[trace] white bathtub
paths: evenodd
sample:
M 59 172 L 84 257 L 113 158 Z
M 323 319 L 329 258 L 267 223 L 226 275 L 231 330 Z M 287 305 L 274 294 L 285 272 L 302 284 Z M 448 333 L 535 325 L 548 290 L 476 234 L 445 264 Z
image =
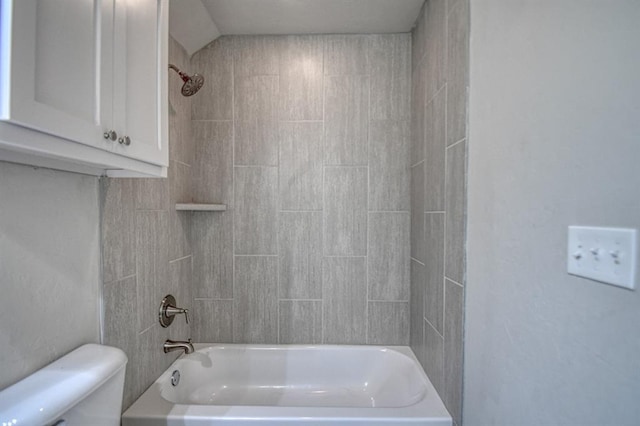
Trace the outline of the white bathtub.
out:
M 231 344 L 197 344 L 194 354 L 181 356 L 123 415 L 123 426 L 180 425 L 191 426 L 212 425 L 229 426 L 262 425 L 416 425 L 451 426 L 452 420 L 431 383 L 408 347 L 352 346 L 245 345 Z M 180 374 L 179 384 L 174 387 L 171 383 L 172 373 L 177 370 Z

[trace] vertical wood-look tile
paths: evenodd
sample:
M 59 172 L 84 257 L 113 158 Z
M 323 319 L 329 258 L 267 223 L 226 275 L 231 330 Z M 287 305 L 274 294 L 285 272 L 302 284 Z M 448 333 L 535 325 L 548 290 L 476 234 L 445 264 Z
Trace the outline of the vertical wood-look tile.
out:
M 324 322 L 323 327 L 324 343 L 341 344 L 339 343 L 362 344 L 366 343 L 367 314 L 367 302 L 366 265 L 365 258 L 355 258 L 325 257 L 323 261 L 323 302 Z
M 236 167 L 234 171 L 235 188 L 234 213 L 234 224 L 235 254 L 259 254 L 266 255 L 277 254 L 277 230 L 278 226 L 277 213 L 278 169 L 273 167 Z
M 425 357 L 424 353 L 420 352 L 424 350 L 423 332 L 424 314 L 424 295 L 425 291 L 424 286 L 426 273 L 424 265 L 412 259 L 411 264 L 410 322 L 410 343 L 411 347 L 416 349 L 416 355 L 420 361 Z
M 409 34 L 382 34 L 370 36 L 370 42 L 369 51 L 371 72 L 371 120 L 410 120 L 411 60 L 411 40 Z
M 192 218 L 193 270 L 193 277 L 192 292 L 194 298 L 215 298 L 224 299 L 233 297 L 233 231 L 233 210 L 218 213 L 204 212 L 193 212 Z
M 426 251 L 424 233 L 424 200 L 425 188 L 424 179 L 425 175 L 424 170 L 424 162 L 416 166 L 412 167 L 411 174 L 411 257 L 423 263 L 425 262 L 425 253 Z
M 446 157 L 447 169 L 446 176 L 445 205 L 446 209 L 445 220 L 445 245 L 446 249 L 445 266 L 445 275 L 454 281 L 464 285 L 465 257 L 465 225 L 466 203 L 465 197 L 466 175 L 466 142 L 463 141 L 447 149 Z
M 190 165 L 192 164 L 193 154 L 191 135 L 191 106 L 192 98 L 183 96 L 180 89 L 183 84 L 183 82 L 177 73 L 170 71 L 169 76 L 169 88 L 168 92 L 169 104 L 169 154 L 170 160 L 177 161 Z M 178 42 L 170 36 L 169 39 L 169 62 L 184 70 L 190 70 L 190 60 L 186 52 Z
M 425 322 L 424 327 L 424 339 L 426 350 L 426 355 L 424 365 L 424 369 L 439 395 L 444 395 L 444 340 L 428 322 Z
M 250 76 L 248 77 L 236 77 L 234 82 L 235 86 L 235 141 L 234 145 L 235 155 L 234 160 L 236 165 L 253 165 L 276 166 L 278 162 L 278 76 Z
M 188 212 L 179 212 L 175 210 L 175 204 L 181 202 L 191 202 L 191 196 L 190 186 L 191 176 L 191 167 L 180 162 L 170 161 L 169 172 L 168 170 L 169 178 L 170 206 L 168 213 L 169 219 L 169 260 L 174 260 L 191 254 L 190 230 L 191 224 L 191 214 Z
M 411 34 L 412 38 L 412 58 L 411 63 L 414 70 L 423 62 L 423 59 L 426 52 L 426 36 L 425 17 L 426 3 L 422 8 L 417 19 L 416 24 Z
M 287 300 L 279 302 L 279 343 L 284 344 L 318 344 L 322 343 L 322 301 L 309 301 Z
M 205 203 L 222 203 L 231 206 L 233 202 L 232 192 L 233 188 L 233 130 L 231 121 L 219 122 L 192 121 L 193 130 L 195 157 L 192 169 L 192 194 L 195 201 Z
M 351 256 L 366 255 L 367 241 L 367 168 L 358 168 L 326 167 L 324 181 L 324 198 L 325 204 L 323 212 L 324 244 L 324 255 L 345 256 Z
M 426 261 L 426 276 L 425 311 L 424 316 L 439 333 L 443 334 L 444 272 L 444 213 L 426 213 L 425 219 Z
M 280 120 L 323 120 L 323 57 L 324 43 L 323 38 L 316 36 L 288 36 L 283 38 L 279 64 L 280 86 L 279 96 L 280 112 Z
M 280 157 L 279 178 L 280 210 L 322 210 L 322 144 L 323 122 L 280 122 Z
M 279 297 L 285 299 L 322 299 L 322 212 L 281 212 L 279 220 L 279 248 L 280 260 L 279 283 Z
M 383 213 L 369 213 L 368 232 L 369 236 L 368 247 L 368 263 L 369 299 L 379 301 L 409 301 L 410 281 L 410 217 L 408 212 L 385 212 Z
M 176 299 L 177 306 L 189 309 L 189 320 L 193 320 L 192 275 L 192 256 L 188 256 L 169 262 L 169 279 L 166 283 L 165 287 L 161 289 L 161 298 L 168 294 L 173 295 Z M 191 325 L 187 323 L 183 315 L 177 316 L 172 325 L 168 330 L 169 339 L 180 340 L 191 336 Z
M 447 0 L 429 0 L 426 4 L 425 18 L 426 40 L 426 54 L 427 69 L 426 92 L 426 100 L 429 101 L 435 94 L 446 83 L 447 61 Z
M 394 211 L 408 211 L 410 207 L 410 125 L 409 121 L 370 121 L 369 177 L 369 210 Z
M 443 211 L 445 207 L 444 204 L 445 170 L 446 130 L 446 90 L 440 90 L 436 96 L 429 102 L 426 108 L 425 133 L 425 185 L 426 189 L 425 200 L 425 211 Z
M 414 69 L 412 77 L 411 120 L 411 165 L 414 165 L 424 160 L 425 117 L 426 93 L 426 64 L 423 62 Z
M 377 345 L 405 345 L 409 344 L 409 331 L 410 327 L 409 310 L 409 302 L 368 302 L 368 336 L 367 343 Z
M 368 36 L 364 35 L 330 35 L 325 37 L 325 54 L 324 75 L 358 75 L 369 73 L 368 48 Z
M 204 77 L 205 83 L 198 93 L 192 97 L 192 112 L 191 119 L 196 120 L 231 120 L 233 115 L 233 43 L 232 38 L 222 36 L 192 56 L 190 68 L 187 72 L 200 74 Z
M 234 343 L 277 343 L 278 325 L 277 309 L 277 278 L 278 258 L 270 256 L 236 256 L 234 261 L 235 291 L 233 302 L 234 310 L 233 333 Z
M 324 161 L 324 165 L 366 165 L 368 148 L 369 90 L 369 76 L 340 76 L 338 77 L 326 77 L 325 82 L 325 92 Z
M 223 300 L 199 299 L 193 301 L 193 340 L 197 342 L 220 343 L 229 343 L 233 342 L 233 300 Z
M 463 338 L 464 294 L 463 288 L 456 284 L 446 279 L 445 294 L 445 299 L 446 303 L 445 307 L 444 338 L 444 390 L 443 401 L 457 424 L 461 424 L 462 408 L 462 381 L 463 359 Z
M 279 71 L 279 67 L 278 60 L 283 38 L 279 36 L 237 36 L 232 37 L 234 45 L 234 73 L 235 77 L 245 76 L 266 75 L 277 75 Z
M 103 269 L 103 282 L 108 283 L 135 274 L 135 221 L 134 198 L 134 183 L 132 179 L 115 179 L 104 178 L 100 179 L 101 187 L 101 197 L 103 212 L 101 218 Z
M 449 14 L 447 30 L 448 73 L 447 96 L 447 144 L 450 145 L 466 137 L 467 115 L 467 94 L 469 59 L 469 0 L 458 1 Z
M 163 295 L 161 291 L 168 279 L 168 211 L 136 211 L 136 259 L 138 315 L 137 330 L 142 331 L 157 322 L 157 307 Z
M 168 210 L 170 206 L 169 197 L 169 183 L 168 179 L 148 178 L 138 178 L 133 180 L 134 186 L 135 208 L 138 210 Z

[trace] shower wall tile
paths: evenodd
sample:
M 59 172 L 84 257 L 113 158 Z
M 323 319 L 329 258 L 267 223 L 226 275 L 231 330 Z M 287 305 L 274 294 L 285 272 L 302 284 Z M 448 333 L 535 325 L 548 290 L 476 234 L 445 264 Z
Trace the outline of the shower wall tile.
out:
M 366 344 L 367 307 L 366 259 L 362 257 L 325 257 L 323 261 L 323 306 L 324 318 L 323 329 L 324 343 L 333 344 L 349 343 L 354 344 Z
M 444 395 L 444 339 L 429 323 L 425 321 L 424 326 L 424 339 L 426 351 L 426 355 L 424 365 L 424 369 L 439 395 Z
M 174 207 L 176 203 L 191 201 L 190 189 L 191 177 L 191 167 L 182 163 L 171 161 L 168 172 L 169 176 L 170 198 L 170 207 L 168 212 L 169 228 L 169 244 L 168 251 L 169 260 L 175 260 L 186 256 L 191 255 L 190 229 L 191 225 L 191 214 L 188 212 L 176 211 Z
M 425 183 L 426 187 L 425 202 L 425 211 L 444 211 L 445 167 L 446 131 L 446 90 L 440 90 L 436 96 L 429 102 L 426 108 L 425 135 Z
M 445 245 L 446 249 L 445 272 L 446 276 L 457 283 L 464 284 L 465 258 L 465 223 L 466 201 L 466 142 L 463 141 L 447 149 L 446 158 L 446 184 Z
M 231 121 L 218 122 L 202 121 L 192 121 L 195 150 L 195 157 L 192 169 L 192 196 L 194 201 L 205 203 L 222 203 L 231 206 L 233 201 L 233 125 Z
M 167 210 L 169 207 L 169 184 L 168 179 L 148 178 L 138 178 L 133 180 L 134 184 L 134 188 L 135 208 L 138 210 Z
M 423 61 L 426 51 L 426 22 L 425 15 L 426 3 L 421 10 L 411 35 L 412 41 L 411 45 L 412 49 L 412 69 L 415 70 Z
M 193 279 L 192 292 L 194 298 L 205 298 L 228 299 L 233 298 L 233 210 L 218 213 L 204 212 L 196 212 L 192 213 L 193 268 Z
M 279 343 L 284 344 L 318 344 L 322 343 L 322 301 L 316 301 L 280 300 L 279 305 Z
M 336 75 L 357 75 L 369 73 L 368 47 L 368 36 L 364 35 L 330 35 L 325 37 L 325 55 L 324 74 L 333 76 Z
M 426 91 L 426 100 L 429 101 L 441 87 L 443 87 L 446 81 L 447 63 L 447 0 L 430 0 L 426 2 L 425 20 L 426 34 L 425 33 L 427 57 L 426 58 L 427 68 Z
M 165 286 L 165 282 L 168 278 L 168 211 L 137 211 L 136 216 L 136 257 L 138 317 L 137 326 L 138 331 L 144 330 L 157 322 L 157 307 L 163 295 L 161 289 Z
M 355 167 L 326 167 L 324 181 L 324 255 L 343 256 L 366 256 L 367 240 L 367 168 Z
M 409 155 L 410 145 L 410 121 L 388 121 L 370 121 L 369 175 L 369 210 L 390 211 L 410 211 L 410 170 L 409 165 L 410 159 Z
M 442 395 L 445 404 L 448 410 L 457 424 L 461 424 L 462 408 L 462 386 L 463 352 L 463 329 L 464 307 L 464 292 L 462 287 L 446 279 L 445 292 L 445 299 L 444 348 L 444 391 Z
M 233 322 L 233 337 L 235 343 L 277 343 L 278 337 L 278 313 L 277 278 L 278 258 L 273 256 L 236 256 L 234 270 L 235 281 L 234 310 L 236 317 Z
M 409 301 L 410 281 L 410 216 L 408 212 L 382 212 L 380 213 L 369 213 L 368 232 L 369 237 L 367 254 L 369 290 L 368 295 L 369 300 L 382 301 Z
M 188 256 L 175 260 L 169 262 L 169 278 L 166 282 L 166 287 L 160 289 L 161 298 L 169 294 L 173 295 L 176 299 L 177 306 L 189 309 L 189 320 L 193 320 L 192 297 L 192 287 L 190 284 L 192 281 L 192 256 Z M 168 330 L 168 335 L 170 339 L 177 340 L 183 340 L 191 336 L 190 327 L 183 315 L 178 315 L 171 326 Z
M 419 261 L 424 264 L 426 251 L 424 234 L 425 235 L 423 214 L 424 210 L 425 181 L 424 162 L 423 162 L 411 168 L 411 257 Z
M 193 340 L 196 342 L 219 343 L 229 343 L 233 342 L 233 300 L 197 299 L 193 301 Z
M 205 83 L 198 93 L 192 97 L 191 120 L 231 120 L 233 115 L 232 105 L 233 101 L 233 39 L 228 37 L 221 37 L 193 55 L 189 72 L 198 73 L 204 77 Z
M 322 299 L 322 212 L 281 212 L 279 219 L 279 251 L 280 255 L 279 286 L 279 297 L 283 299 Z
M 385 34 L 370 36 L 369 54 L 370 58 L 371 90 L 371 120 L 410 120 L 411 59 L 411 39 L 409 34 Z
M 426 273 L 424 265 L 412 259 L 411 262 L 411 288 L 410 311 L 410 345 L 414 350 L 419 360 L 424 364 L 423 360 L 425 356 L 424 351 L 423 329 L 424 317 L 424 300 Z
M 324 40 L 317 36 L 288 36 L 283 39 L 279 63 L 280 79 L 280 119 L 285 120 L 323 120 L 323 68 Z
M 407 345 L 409 342 L 409 330 L 410 326 L 409 313 L 409 302 L 370 302 L 368 304 L 368 336 L 367 343 L 377 345 Z
M 135 221 L 134 198 L 134 182 L 130 179 L 101 179 L 101 192 L 102 212 L 101 223 L 103 270 L 103 282 L 111 282 L 135 274 Z
M 255 165 L 278 166 L 278 76 L 262 76 L 235 77 L 235 115 L 234 119 L 235 129 L 235 165 Z
M 234 49 L 234 77 L 264 75 L 278 75 L 279 71 L 279 65 L 278 61 L 283 39 L 277 36 L 237 36 L 231 38 Z
M 415 68 L 412 78 L 412 96 L 411 100 L 412 104 L 411 111 L 411 165 L 414 165 L 424 160 L 425 153 L 424 150 L 425 127 L 426 83 L 426 63 L 423 62 Z
M 447 59 L 448 63 L 447 106 L 447 143 L 450 145 L 466 137 L 467 109 L 467 95 L 469 60 L 469 0 L 458 1 L 448 15 L 447 35 L 448 53 Z
M 367 165 L 369 105 L 369 76 L 341 76 L 339 77 L 326 77 L 325 82 L 325 109 L 324 146 L 325 152 L 324 165 Z
M 270 255 L 277 254 L 277 229 L 278 225 L 277 216 L 278 170 L 274 167 L 236 167 L 234 171 L 235 188 L 234 217 L 235 254 L 253 254 Z
M 322 161 L 322 142 L 323 122 L 280 122 L 280 131 L 279 189 L 280 197 L 280 210 L 322 210 L 322 178 L 323 174 Z
M 425 218 L 426 258 L 426 282 L 424 316 L 439 333 L 443 335 L 444 285 L 444 230 L 445 226 L 444 213 L 426 213 Z

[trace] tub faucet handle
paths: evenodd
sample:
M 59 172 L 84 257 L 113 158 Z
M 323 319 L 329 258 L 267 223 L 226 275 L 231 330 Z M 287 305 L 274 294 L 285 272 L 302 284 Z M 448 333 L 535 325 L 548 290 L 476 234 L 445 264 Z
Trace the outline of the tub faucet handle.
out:
M 159 320 L 162 327 L 167 327 L 172 324 L 172 323 L 176 314 L 184 314 L 185 316 L 186 323 L 189 324 L 189 320 L 188 309 L 180 308 L 176 307 L 176 302 L 175 298 L 171 295 L 166 295 L 163 299 L 160 306 L 159 313 Z

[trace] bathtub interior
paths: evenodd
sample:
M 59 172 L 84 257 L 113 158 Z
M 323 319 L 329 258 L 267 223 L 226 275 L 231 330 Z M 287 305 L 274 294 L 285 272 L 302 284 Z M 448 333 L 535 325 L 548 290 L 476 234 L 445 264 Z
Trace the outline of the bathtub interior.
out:
M 200 347 L 195 353 L 180 358 L 157 381 L 162 398 L 175 404 L 216 405 L 346 407 L 403 407 L 411 405 L 424 398 L 427 388 L 425 379 L 416 363 L 403 353 L 384 347 L 376 348 L 356 347 L 346 350 L 338 346 L 313 347 L 307 346 L 253 346 L 217 345 Z M 176 370 L 180 373 L 180 383 L 176 386 L 172 385 L 171 378 Z

